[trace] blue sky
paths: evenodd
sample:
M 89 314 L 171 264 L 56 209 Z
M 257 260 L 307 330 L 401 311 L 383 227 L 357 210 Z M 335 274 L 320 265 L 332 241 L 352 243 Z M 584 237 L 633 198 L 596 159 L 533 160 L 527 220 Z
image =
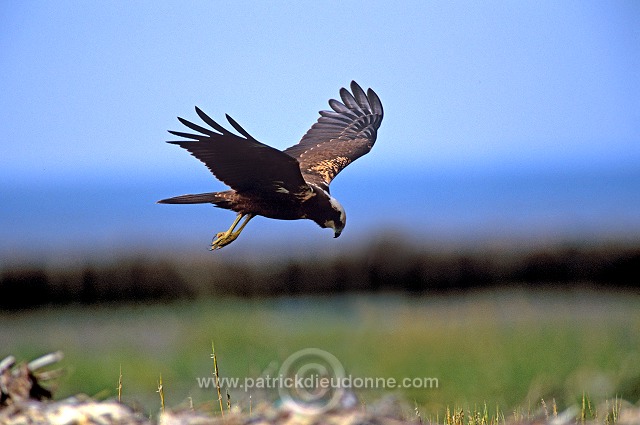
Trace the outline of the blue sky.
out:
M 462 163 L 570 159 L 589 161 L 637 155 L 640 149 L 640 7 L 637 2 L 389 2 L 60 2 L 4 2 L 0 9 L 0 59 L 0 133 L 3 140 L 3 161 L 13 170 L 32 176 L 132 169 L 151 173 L 177 167 L 192 171 L 192 159 L 161 142 L 169 138 L 165 130 L 179 128 L 175 115 L 195 118 L 194 104 L 218 119 L 228 112 L 259 139 L 282 149 L 295 142 L 317 118 L 317 111 L 327 107 L 326 101 L 353 78 L 378 92 L 387 111 L 375 155 L 358 166 L 434 165 Z
M 216 188 L 221 188 L 191 156 L 164 141 L 170 139 L 166 129 L 180 129 L 176 115 L 195 120 L 194 104 L 219 121 L 228 112 L 256 138 L 280 149 L 296 143 L 334 96 L 353 79 L 378 92 L 386 111 L 375 149 L 342 175 L 365 176 L 379 171 L 441 169 L 548 167 L 583 169 L 633 164 L 640 156 L 640 3 L 633 1 L 601 2 L 586 1 L 414 2 L 180 2 L 154 1 L 126 2 L 1 2 L 0 11 L 0 132 L 2 151 L 0 176 L 4 187 L 106 181 L 113 179 L 160 181 L 199 178 Z M 159 188 L 158 198 L 177 194 Z M 191 191 L 187 184 L 176 190 Z

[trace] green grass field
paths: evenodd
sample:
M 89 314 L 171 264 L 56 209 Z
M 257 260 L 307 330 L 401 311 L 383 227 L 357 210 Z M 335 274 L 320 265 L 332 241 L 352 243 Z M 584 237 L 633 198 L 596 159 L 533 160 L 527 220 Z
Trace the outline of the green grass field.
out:
M 50 351 L 63 350 L 67 373 L 60 381 L 57 398 L 81 392 L 100 397 L 115 397 L 121 367 L 124 401 L 152 412 L 160 408 L 156 382 L 161 374 L 167 406 L 183 405 L 190 396 L 195 404 L 212 403 L 216 396 L 213 389 L 199 389 L 196 378 L 212 376 L 211 344 L 214 340 L 221 377 L 255 378 L 268 373 L 273 376 L 287 357 L 301 349 L 313 347 L 332 353 L 353 377 L 416 378 L 438 378 L 438 388 L 380 389 L 355 390 L 365 404 L 392 392 L 419 406 L 427 415 L 442 415 L 448 406 L 497 406 L 507 412 L 556 400 L 559 409 L 578 402 L 585 393 L 594 404 L 618 396 L 635 403 L 640 399 L 640 295 L 625 292 L 607 293 L 587 290 L 555 291 L 494 290 L 474 293 L 415 297 L 391 294 L 257 299 L 228 298 L 164 304 L 87 307 L 66 307 L 0 314 L 0 357 L 10 354 L 26 360 Z M 248 410 L 248 392 L 231 388 L 232 404 Z M 276 399 L 277 392 L 251 391 L 251 400 Z

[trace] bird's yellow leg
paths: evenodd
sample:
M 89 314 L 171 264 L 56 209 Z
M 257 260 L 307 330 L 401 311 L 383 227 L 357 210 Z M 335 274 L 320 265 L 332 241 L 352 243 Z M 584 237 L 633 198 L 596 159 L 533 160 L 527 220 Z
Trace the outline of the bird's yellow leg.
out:
M 235 228 L 243 217 L 243 214 L 239 213 L 236 217 L 234 221 L 228 230 L 224 232 L 220 232 L 216 234 L 216 235 L 212 241 L 210 250 L 219 249 L 231 242 L 231 241 L 226 242 L 232 233 Z
M 244 228 L 248 223 L 254 216 L 253 214 L 248 214 L 246 215 L 245 216 L 245 220 L 238 230 L 232 233 L 235 234 L 235 238 L 236 237 L 241 233 Z
M 243 214 L 239 213 L 229 229 L 225 232 L 218 233 L 212 242 L 210 250 L 219 249 L 229 244 L 235 240 L 239 235 L 247 224 L 254 216 L 253 214 Z M 234 230 L 240 221 L 244 217 L 246 218 L 238 230 Z

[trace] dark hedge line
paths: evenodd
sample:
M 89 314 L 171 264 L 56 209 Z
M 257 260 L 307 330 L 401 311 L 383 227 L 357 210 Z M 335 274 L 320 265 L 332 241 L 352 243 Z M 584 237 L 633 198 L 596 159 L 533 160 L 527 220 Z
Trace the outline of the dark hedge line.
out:
M 245 260 L 232 262 L 210 261 L 200 259 L 189 262 L 136 257 L 105 264 L 92 264 L 62 268 L 27 265 L 6 267 L 0 271 L 0 309 L 17 310 L 47 305 L 166 301 L 189 298 L 228 295 L 245 297 L 325 293 L 389 291 L 401 291 L 421 293 L 468 290 L 509 285 L 533 287 L 547 286 L 562 287 L 579 285 L 596 287 L 640 290 L 640 245 L 564 246 L 524 249 L 478 249 L 462 251 L 445 251 L 379 243 L 347 255 L 310 259 L 284 259 L 275 263 Z

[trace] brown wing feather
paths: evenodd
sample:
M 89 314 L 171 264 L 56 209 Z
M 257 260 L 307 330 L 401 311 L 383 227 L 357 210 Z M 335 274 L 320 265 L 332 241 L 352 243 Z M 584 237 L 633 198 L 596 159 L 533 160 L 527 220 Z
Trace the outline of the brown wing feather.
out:
M 192 140 L 186 141 L 169 141 L 185 149 L 206 165 L 209 170 L 220 180 L 239 193 L 248 193 L 261 196 L 304 196 L 310 192 L 310 188 L 302 177 L 298 161 L 290 155 L 259 142 L 251 136 L 235 121 L 227 115 L 227 119 L 234 129 L 245 137 L 241 137 L 227 130 L 196 107 L 196 111 L 200 118 L 214 130 L 205 128 L 179 117 L 180 122 L 192 130 L 201 134 L 196 134 L 174 131 L 168 131 L 172 134 Z
M 377 136 L 377 131 L 383 118 L 383 110 L 381 102 L 373 90 L 369 89 L 366 94 L 358 84 L 351 81 L 351 93 L 343 87 L 340 91 L 342 102 L 332 99 L 328 102 L 333 111 L 321 111 L 319 119 L 302 138 L 298 144 L 290 147 L 284 151 L 299 161 L 302 173 L 306 181 L 320 185 L 327 190 L 330 183 L 341 170 L 361 156 L 369 152 L 374 144 Z

